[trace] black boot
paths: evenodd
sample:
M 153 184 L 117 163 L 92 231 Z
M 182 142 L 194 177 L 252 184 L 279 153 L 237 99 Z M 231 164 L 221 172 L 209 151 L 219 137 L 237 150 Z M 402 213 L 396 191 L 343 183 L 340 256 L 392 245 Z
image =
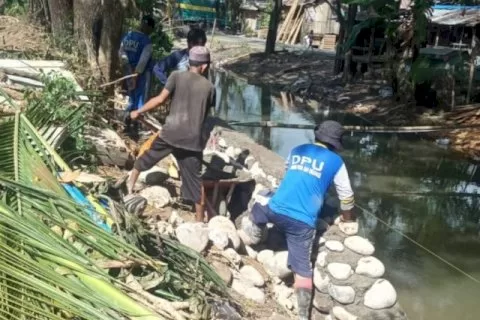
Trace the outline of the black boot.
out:
M 312 297 L 312 289 L 302 288 L 296 288 L 295 291 L 297 297 L 298 309 L 299 320 L 309 320 Z

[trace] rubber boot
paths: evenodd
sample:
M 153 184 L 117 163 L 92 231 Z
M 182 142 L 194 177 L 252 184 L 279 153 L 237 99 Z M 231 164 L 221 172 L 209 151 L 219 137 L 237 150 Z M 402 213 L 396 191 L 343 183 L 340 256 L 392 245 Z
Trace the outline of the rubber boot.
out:
M 309 320 L 311 303 L 312 297 L 312 289 L 302 288 L 297 288 L 295 291 L 297 297 L 298 311 L 299 320 Z

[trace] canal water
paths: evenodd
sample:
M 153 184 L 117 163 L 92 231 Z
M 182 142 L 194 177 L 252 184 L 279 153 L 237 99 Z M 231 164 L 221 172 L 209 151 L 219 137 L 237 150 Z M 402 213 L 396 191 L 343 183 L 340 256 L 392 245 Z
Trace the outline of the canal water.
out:
M 348 167 L 358 204 L 372 212 L 375 216 L 476 278 L 480 280 L 480 168 L 442 148 L 416 135 L 356 134 L 345 137 L 345 150 L 341 153 Z M 375 255 L 385 263 L 387 272 L 386 277 L 396 286 L 401 304 L 411 320 L 480 320 L 480 285 L 454 269 L 369 215 L 362 214 L 360 233 L 374 242 L 376 249 Z M 292 105 L 286 97 L 273 97 L 267 88 L 249 85 L 245 82 L 222 72 L 217 72 L 215 78 L 217 93 L 216 115 L 228 121 L 273 121 L 296 124 L 313 124 L 328 119 L 334 119 L 346 125 L 359 124 L 362 119 L 328 110 L 324 110 L 314 114 Z M 314 140 L 311 130 L 276 128 L 258 128 L 237 126 L 238 130 L 247 134 L 258 142 L 285 157 L 294 146 Z

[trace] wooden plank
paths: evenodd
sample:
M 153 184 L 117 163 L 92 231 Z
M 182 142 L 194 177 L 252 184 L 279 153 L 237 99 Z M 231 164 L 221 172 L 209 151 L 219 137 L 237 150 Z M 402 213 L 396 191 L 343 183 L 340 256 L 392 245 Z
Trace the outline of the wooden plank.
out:
M 6 59 L 0 59 L 0 67 L 19 68 L 31 68 L 35 69 L 44 68 L 65 68 L 65 63 L 61 61 L 55 60 L 28 60 Z

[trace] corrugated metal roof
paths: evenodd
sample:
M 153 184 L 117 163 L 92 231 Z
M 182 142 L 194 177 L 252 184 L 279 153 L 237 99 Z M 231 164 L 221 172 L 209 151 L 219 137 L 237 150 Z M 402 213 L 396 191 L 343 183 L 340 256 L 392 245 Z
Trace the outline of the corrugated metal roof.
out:
M 446 25 L 457 25 L 474 26 L 480 23 L 480 7 L 463 7 L 459 6 L 456 8 L 438 8 L 434 7 L 432 14 L 430 18 L 431 22 L 435 24 Z

